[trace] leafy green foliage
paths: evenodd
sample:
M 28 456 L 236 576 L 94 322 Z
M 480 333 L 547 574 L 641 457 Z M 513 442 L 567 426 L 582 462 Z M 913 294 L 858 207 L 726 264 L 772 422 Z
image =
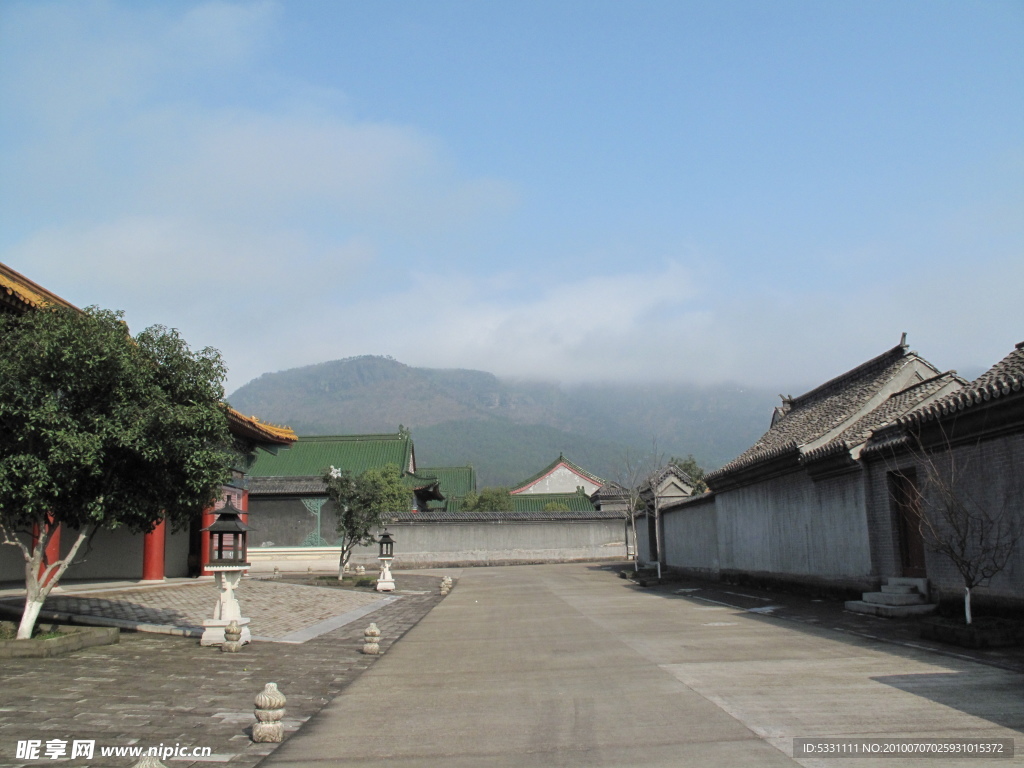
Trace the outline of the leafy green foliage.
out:
M 693 482 L 694 486 L 694 494 L 700 494 L 705 492 L 709 489 L 703 479 L 706 473 L 704 469 L 700 466 L 692 454 L 688 454 L 685 458 L 672 457 L 668 463 L 676 466 L 688 475 Z
M 370 469 L 357 476 L 348 471 L 339 471 L 332 468 L 324 474 L 327 494 L 337 508 L 337 531 L 342 550 L 340 564 L 342 568 L 348 562 L 354 547 L 372 544 L 375 540 L 373 531 L 382 526 L 389 514 L 410 509 L 412 502 L 412 491 L 403 484 L 401 472 L 397 465 L 390 464 L 383 467 Z
M 70 309 L 44 310 L 0 317 L 0 531 L 3 543 L 19 547 L 26 562 L 26 601 L 17 637 L 29 638 L 42 604 L 91 534 L 100 528 L 146 532 L 164 518 L 174 530 L 183 528 L 219 495 L 221 484 L 229 478 L 231 439 L 222 400 L 225 369 L 218 352 L 209 348 L 194 353 L 175 331 L 158 326 L 145 330 L 132 340 L 119 312 L 90 308 L 82 312 Z M 64 558 L 46 563 L 44 548 L 58 526 L 77 530 L 77 536 Z M 34 528 L 40 532 L 31 545 L 27 541 Z
M 220 484 L 228 478 L 230 437 L 222 402 L 225 369 L 217 350 L 191 351 L 176 331 L 154 326 L 131 339 L 120 313 L 92 308 L 83 313 L 65 309 L 0 317 L 0 524 L 9 532 L 28 532 L 34 524 L 43 526 L 48 514 L 55 523 L 81 529 L 91 526 L 145 532 L 164 516 L 174 528 L 181 528 L 219 493 Z
M 465 499 L 462 506 L 465 511 L 485 512 L 508 511 L 512 510 L 512 499 L 508 487 L 486 487 L 476 494 L 469 494 Z
M 568 505 L 560 502 L 551 502 L 544 505 L 543 510 L 545 512 L 567 512 L 571 511 Z

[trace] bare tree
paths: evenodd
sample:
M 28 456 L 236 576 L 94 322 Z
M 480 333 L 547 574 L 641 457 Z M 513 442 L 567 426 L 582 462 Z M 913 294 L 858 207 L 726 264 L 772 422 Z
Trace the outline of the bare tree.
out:
M 978 586 L 987 586 L 993 577 L 1005 569 L 1017 549 L 1022 536 L 1020 476 L 1015 476 L 1002 491 L 986 486 L 978 479 L 980 445 L 956 450 L 944 434 L 942 444 L 927 451 L 916 447 L 913 452 L 923 476 L 922 486 L 917 501 L 920 531 L 927 547 L 949 559 L 960 573 L 964 587 L 964 608 L 966 624 L 972 624 L 971 591 Z
M 658 554 L 658 568 L 660 577 L 660 562 L 662 549 L 658 503 L 658 493 L 653 493 L 653 504 L 649 506 L 646 499 L 647 489 L 653 487 L 659 470 L 665 457 L 657 452 L 657 444 L 655 440 L 650 453 L 641 453 L 628 449 L 624 454 L 619 472 L 613 481 L 615 487 L 611 492 L 619 496 L 624 507 L 623 512 L 625 518 L 631 527 L 634 545 L 634 568 L 639 570 L 639 557 L 636 521 L 637 515 L 645 511 L 655 515 L 655 543 Z

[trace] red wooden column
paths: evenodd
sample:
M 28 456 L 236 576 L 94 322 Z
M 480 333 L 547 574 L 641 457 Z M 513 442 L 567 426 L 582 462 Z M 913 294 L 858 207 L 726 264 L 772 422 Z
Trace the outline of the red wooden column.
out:
M 205 576 L 212 575 L 212 572 L 207 570 L 205 566 L 210 561 L 210 548 L 209 535 L 205 530 L 200 533 L 200 576 Z M 209 507 L 203 511 L 202 516 L 201 529 L 209 528 L 215 521 L 216 515 L 216 507 Z
M 144 535 L 142 581 L 165 581 L 165 553 L 166 531 L 166 520 L 161 520 L 153 530 Z
M 54 526 L 52 518 L 47 518 L 47 527 L 50 531 L 50 536 L 45 547 L 43 559 L 40 565 L 38 576 L 41 577 L 46 567 L 50 564 L 60 559 L 60 537 L 61 529 L 59 525 Z M 40 532 L 38 524 L 33 524 L 32 535 L 32 549 L 34 550 L 40 538 Z M 41 585 L 45 586 L 48 580 Z
M 242 490 L 239 505 L 239 509 L 246 514 L 240 516 L 241 521 L 246 524 L 248 524 L 249 498 L 249 494 L 248 490 Z

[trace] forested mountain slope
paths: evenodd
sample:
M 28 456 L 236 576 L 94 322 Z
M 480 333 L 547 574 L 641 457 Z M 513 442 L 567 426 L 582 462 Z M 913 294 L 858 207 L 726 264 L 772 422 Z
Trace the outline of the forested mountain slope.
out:
M 290 425 L 299 435 L 392 432 L 401 424 L 412 430 L 420 465 L 475 465 L 481 485 L 512 484 L 531 475 L 562 452 L 573 461 L 606 478 L 615 478 L 627 449 L 650 452 L 653 440 L 666 456 L 693 453 L 704 466 L 717 467 L 741 453 L 767 429 L 777 397 L 765 391 L 726 386 L 701 387 L 688 384 L 591 384 L 568 387 L 546 382 L 508 380 L 475 370 L 415 368 L 386 357 L 364 356 L 266 374 L 236 390 L 228 399 L 234 408 L 272 422 Z

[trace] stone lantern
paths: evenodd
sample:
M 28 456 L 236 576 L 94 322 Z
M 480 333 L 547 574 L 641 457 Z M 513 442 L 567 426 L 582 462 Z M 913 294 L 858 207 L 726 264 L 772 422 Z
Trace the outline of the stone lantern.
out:
M 395 585 L 390 569 L 390 564 L 393 558 L 393 554 L 394 540 L 385 528 L 378 541 L 379 547 L 380 574 L 378 578 L 376 587 L 377 591 L 387 592 L 394 591 Z
M 240 643 L 252 642 L 248 625 L 251 619 L 241 616 L 240 607 L 233 593 L 243 574 L 251 565 L 246 561 L 247 547 L 247 534 L 250 529 L 240 518 L 241 512 L 229 501 L 220 511 L 216 521 L 203 531 L 208 532 L 210 559 L 204 567 L 208 571 L 213 572 L 220 594 L 212 619 L 207 619 L 202 623 L 205 628 L 200 645 L 221 645 L 225 642 L 224 629 L 233 621 L 237 623 L 241 631 Z

